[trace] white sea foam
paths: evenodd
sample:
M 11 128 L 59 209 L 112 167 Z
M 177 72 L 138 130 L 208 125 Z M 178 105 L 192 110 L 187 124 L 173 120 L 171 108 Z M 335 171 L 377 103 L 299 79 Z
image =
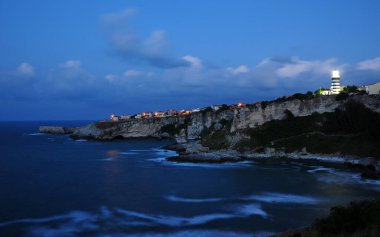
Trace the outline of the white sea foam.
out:
M 21 219 L 10 221 L 0 223 L 0 227 L 3 227 L 9 225 L 21 223 L 38 223 L 36 224 L 43 223 L 49 223 L 49 222 L 65 220 L 70 219 L 74 221 L 79 221 L 88 219 L 91 215 L 89 213 L 81 211 L 72 211 L 72 212 L 65 214 L 61 215 L 57 215 L 45 218 L 33 218 Z
M 46 135 L 43 133 L 35 132 L 37 133 L 30 133 L 25 135 L 31 136 L 35 136 Z
M 87 142 L 89 140 L 83 139 L 78 139 L 74 141 L 78 142 Z
M 307 172 L 309 173 L 324 172 L 329 172 L 331 173 L 335 171 L 336 170 L 332 168 L 322 167 L 316 167 L 316 168 L 308 170 Z
M 228 212 L 203 214 L 190 217 L 175 216 L 137 212 L 137 211 L 122 209 L 120 208 L 110 209 L 104 206 L 100 207 L 99 211 L 93 213 L 81 211 L 73 211 L 66 214 L 59 215 L 43 218 L 31 218 L 14 220 L 0 223 L 0 228 L 10 225 L 21 224 L 30 224 L 27 228 L 28 232 L 28 236 L 51 237 L 72 236 L 76 236 L 86 231 L 92 231 L 100 233 L 108 230 L 122 227 L 143 226 L 154 226 L 161 225 L 171 227 L 182 227 L 202 225 L 213 221 L 234 218 L 245 218 L 251 216 L 258 216 L 265 218 L 269 215 L 263 210 L 259 204 L 250 204 L 248 205 L 238 205 Z
M 198 225 L 205 224 L 212 221 L 224 219 L 238 218 L 242 218 L 255 215 L 265 218 L 269 215 L 263 210 L 259 204 L 251 204 L 245 205 L 237 206 L 234 212 L 230 213 L 214 213 L 201 215 L 190 217 L 183 217 L 160 215 L 148 214 L 117 208 L 116 211 L 129 217 L 132 217 L 151 222 L 152 223 L 174 227 Z
M 263 202 L 270 203 L 289 203 L 306 204 L 311 205 L 316 204 L 320 202 L 320 200 L 314 197 L 305 196 L 290 194 L 277 193 L 273 193 L 267 192 L 269 193 L 264 193 L 257 195 L 253 195 L 246 197 L 242 197 L 242 199 L 246 200 L 250 200 Z
M 126 152 L 119 152 L 119 154 L 126 155 L 133 155 L 138 154 L 138 152 L 128 151 Z
M 243 168 L 252 167 L 252 163 L 251 161 L 231 162 L 226 162 L 221 164 L 203 163 L 180 162 L 174 162 L 168 161 L 164 158 L 155 158 L 149 160 L 157 162 L 161 162 L 165 165 L 170 166 L 175 166 L 187 168 L 187 167 L 212 168 L 218 169 L 233 168 Z
M 229 231 L 215 230 L 191 229 L 193 230 L 188 230 L 165 233 L 150 232 L 146 233 L 124 234 L 108 234 L 105 236 L 110 237 L 168 237 L 166 236 L 173 237 L 211 237 L 209 236 L 227 237 L 265 237 L 275 233 L 273 232 L 265 231 L 250 233 Z
M 170 201 L 177 202 L 194 203 L 214 202 L 217 202 L 225 200 L 226 199 L 220 198 L 187 198 L 179 197 L 172 195 L 167 195 L 169 196 L 165 196 L 164 198 Z

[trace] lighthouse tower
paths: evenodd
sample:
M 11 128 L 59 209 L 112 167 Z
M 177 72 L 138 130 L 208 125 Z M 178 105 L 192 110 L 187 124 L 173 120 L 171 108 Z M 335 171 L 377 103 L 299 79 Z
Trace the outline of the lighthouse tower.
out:
M 340 84 L 340 72 L 336 69 L 332 71 L 331 82 L 331 93 L 334 94 L 339 94 L 341 89 Z

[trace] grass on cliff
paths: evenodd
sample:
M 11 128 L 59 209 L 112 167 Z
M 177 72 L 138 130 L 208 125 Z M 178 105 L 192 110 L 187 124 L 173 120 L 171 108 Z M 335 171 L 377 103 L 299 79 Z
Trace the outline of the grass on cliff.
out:
M 97 121 L 99 122 L 95 122 L 95 127 L 99 129 L 108 129 L 116 126 L 121 123 L 117 121 Z
M 370 200 L 355 202 L 351 202 L 347 207 L 337 206 L 330 209 L 330 213 L 328 217 L 317 219 L 310 227 L 301 230 L 289 231 L 277 236 L 286 237 L 315 237 L 324 236 L 328 237 L 339 236 L 355 237 L 362 236 L 366 236 L 371 237 L 380 236 L 380 199 L 375 200 Z
M 380 126 L 380 114 L 372 111 L 360 103 L 353 101 L 349 101 L 344 104 L 344 109 L 338 109 L 334 112 L 330 113 L 319 114 L 315 113 L 309 116 L 299 117 L 294 117 L 286 110 L 287 118 L 283 120 L 273 120 L 268 122 L 257 128 L 245 129 L 244 132 L 248 135 L 249 139 L 244 139 L 236 144 L 235 149 L 242 151 L 259 149 L 263 147 L 267 147 L 284 148 L 287 152 L 298 151 L 305 147 L 308 152 L 329 154 L 334 153 L 350 154 L 361 156 L 371 156 L 380 158 Z
M 204 146 L 209 148 L 213 150 L 221 150 L 226 149 L 230 147 L 230 144 L 226 137 L 231 126 L 232 122 L 232 121 L 224 119 L 221 119 L 218 124 L 214 123 L 208 128 L 204 128 L 201 132 L 200 134 L 201 140 L 201 144 Z M 220 128 L 216 130 L 216 128 L 219 124 Z
M 184 124 L 168 124 L 161 127 L 161 132 L 163 133 L 167 133 L 171 136 L 174 136 L 179 134 L 182 129 L 186 128 L 186 125 Z

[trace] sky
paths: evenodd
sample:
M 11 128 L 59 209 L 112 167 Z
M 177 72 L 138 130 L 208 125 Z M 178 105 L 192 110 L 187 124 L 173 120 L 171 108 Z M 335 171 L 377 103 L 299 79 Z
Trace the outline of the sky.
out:
M 345 85 L 362 85 L 380 82 L 380 1 L 374 0 L 254 0 L 191 0 L 149 0 L 0 0 L 0 120 L 87 120 L 106 119 L 111 114 L 133 114 L 144 111 L 156 111 L 170 109 L 188 109 L 208 106 L 214 104 L 263 101 L 299 92 L 313 91 L 322 87 L 329 87 L 331 69 L 341 70 L 341 83 Z

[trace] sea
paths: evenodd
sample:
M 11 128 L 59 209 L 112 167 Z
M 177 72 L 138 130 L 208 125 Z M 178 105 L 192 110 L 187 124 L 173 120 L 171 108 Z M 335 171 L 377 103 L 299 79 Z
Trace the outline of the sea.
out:
M 109 237 L 142 236 L 267 236 L 293 228 L 301 228 L 309 225 L 316 219 L 327 215 L 331 206 L 347 204 L 351 201 L 376 198 L 380 198 L 380 182 L 362 179 L 358 173 L 343 169 L 323 166 L 317 163 L 274 160 L 263 162 L 248 162 L 217 164 L 205 164 L 175 163 L 166 161 L 167 157 L 176 156 L 175 152 L 162 149 L 164 145 L 173 144 L 172 140 L 137 139 L 108 141 L 104 142 L 71 139 L 68 135 L 54 135 L 40 134 L 37 129 L 42 125 L 54 125 L 71 127 L 85 125 L 90 121 L 47 121 L 43 122 L 0 122 L 0 237 L 30 236 L 37 237 L 63 237 L 82 236 Z

